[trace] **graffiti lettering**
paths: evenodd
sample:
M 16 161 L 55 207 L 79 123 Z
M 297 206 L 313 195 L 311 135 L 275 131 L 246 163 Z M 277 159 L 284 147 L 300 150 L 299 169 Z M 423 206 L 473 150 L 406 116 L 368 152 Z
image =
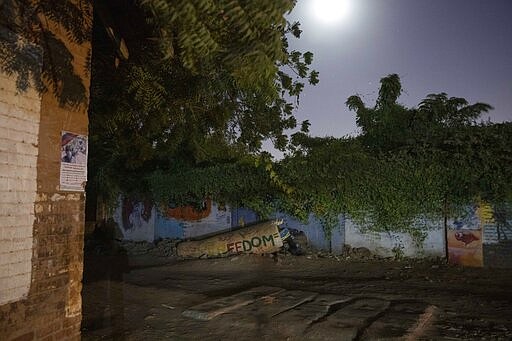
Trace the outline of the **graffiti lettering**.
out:
M 251 250 L 253 246 L 251 242 L 247 240 L 245 240 L 242 242 L 243 246 L 243 251 L 245 251 L 246 252 Z
M 275 245 L 274 237 L 275 238 L 280 235 L 278 234 L 279 233 L 267 236 L 263 236 L 262 239 L 264 245 L 266 246 L 267 244 L 267 242 L 271 242 L 274 247 Z
M 249 252 L 253 250 L 253 248 L 258 248 L 262 246 L 265 247 L 270 246 L 276 246 L 275 239 L 280 237 L 278 233 L 274 233 L 266 236 L 256 236 L 249 240 L 245 240 L 229 243 L 226 244 L 227 248 L 227 252 L 236 252 L 234 253 L 243 252 Z
M 255 247 L 259 247 L 260 246 L 262 242 L 260 238 L 257 237 L 253 237 L 251 240 L 251 244 Z M 256 243 L 257 241 L 257 245 Z

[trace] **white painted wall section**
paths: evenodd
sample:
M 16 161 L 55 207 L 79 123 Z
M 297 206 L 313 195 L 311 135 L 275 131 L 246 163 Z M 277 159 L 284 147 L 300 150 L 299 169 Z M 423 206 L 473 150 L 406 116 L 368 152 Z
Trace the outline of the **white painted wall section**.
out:
M 363 232 L 352 220 L 347 219 L 345 223 L 345 243 L 353 248 L 364 247 L 368 249 L 374 254 L 385 257 L 394 257 L 393 248 L 397 247 L 401 248 L 404 256 L 414 258 L 437 257 L 444 257 L 445 253 L 444 238 L 444 231 L 442 221 L 431 223 L 424 241 L 419 246 L 408 233 Z
M 37 172 L 38 140 L 40 117 L 41 97 L 36 90 L 30 89 L 26 92 L 19 92 L 16 87 L 16 81 L 15 77 L 0 73 L 0 305 L 17 301 L 26 297 L 30 288 L 32 268 L 33 244 L 33 226 L 35 219 L 35 206 L 37 187 Z

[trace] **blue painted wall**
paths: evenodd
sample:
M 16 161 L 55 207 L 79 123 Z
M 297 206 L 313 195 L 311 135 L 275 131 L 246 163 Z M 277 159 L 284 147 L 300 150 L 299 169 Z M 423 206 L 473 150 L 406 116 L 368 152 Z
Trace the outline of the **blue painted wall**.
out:
M 330 251 L 336 254 L 340 254 L 342 252 L 345 239 L 345 220 L 343 215 L 340 215 L 338 225 L 332 232 L 330 241 L 328 239 L 320 222 L 313 214 L 310 214 L 308 222 L 305 224 L 290 216 L 283 213 L 276 213 L 274 217 L 283 220 L 283 226 L 289 228 L 293 228 L 304 232 L 310 245 L 314 248 L 319 250 Z
M 233 208 L 231 211 L 231 217 L 232 227 L 235 227 L 242 226 L 254 223 L 259 221 L 260 219 L 258 215 L 253 211 L 249 209 L 245 208 Z
M 340 215 L 338 227 L 332 232 L 331 240 L 327 239 L 322 226 L 319 220 L 315 216 L 311 214 L 307 223 L 303 223 L 292 217 L 286 214 L 277 212 L 270 218 L 272 219 L 283 220 L 283 227 L 296 229 L 300 231 L 303 231 L 307 238 L 309 245 L 318 250 L 331 251 L 338 254 L 342 252 L 345 239 L 344 233 L 345 229 L 345 221 L 344 216 Z M 232 222 L 232 227 L 239 226 L 243 223 L 246 225 L 259 221 L 258 215 L 252 210 L 245 208 L 234 208 L 231 210 Z
M 155 226 L 154 233 L 155 239 L 164 238 L 173 238 L 186 239 L 199 237 L 218 232 L 229 231 L 232 224 L 231 212 L 229 208 L 220 209 L 216 203 L 212 203 L 211 212 L 208 216 L 202 219 L 190 221 L 177 219 L 165 216 L 158 212 L 155 221 Z
M 155 239 L 164 238 L 171 238 L 175 239 L 180 238 L 181 240 L 184 236 L 183 222 L 174 219 L 170 219 L 164 216 L 158 211 L 155 223 Z

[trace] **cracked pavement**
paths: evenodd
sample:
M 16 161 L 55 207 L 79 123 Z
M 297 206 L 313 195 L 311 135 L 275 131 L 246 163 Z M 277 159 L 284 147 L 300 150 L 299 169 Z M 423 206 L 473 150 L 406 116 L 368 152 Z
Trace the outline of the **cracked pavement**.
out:
M 512 274 L 507 270 L 461 268 L 438 263 L 411 261 L 341 261 L 331 258 L 314 258 L 283 256 L 278 263 L 268 256 L 245 255 L 232 258 L 184 261 L 175 260 L 163 265 L 151 265 L 151 261 L 130 260 L 125 273 L 116 258 L 87 260 L 83 296 L 83 339 L 91 340 L 306 340 L 507 340 L 512 338 L 512 318 L 510 288 Z

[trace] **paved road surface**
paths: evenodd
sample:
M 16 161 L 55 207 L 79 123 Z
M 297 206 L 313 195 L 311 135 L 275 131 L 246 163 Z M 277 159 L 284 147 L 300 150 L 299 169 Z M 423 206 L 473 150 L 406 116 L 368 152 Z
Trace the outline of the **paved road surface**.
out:
M 252 256 L 240 256 L 232 259 L 186 261 L 178 261 L 162 266 L 131 268 L 126 273 L 121 271 L 123 262 L 112 258 L 106 259 L 86 260 L 86 274 L 83 295 L 83 336 L 85 340 L 107 339 L 146 340 L 404 340 L 512 340 L 512 295 L 509 294 L 512 282 L 512 272 L 492 269 L 467 269 L 439 264 L 426 263 L 378 261 L 355 262 L 287 256 L 276 263 L 270 257 Z

